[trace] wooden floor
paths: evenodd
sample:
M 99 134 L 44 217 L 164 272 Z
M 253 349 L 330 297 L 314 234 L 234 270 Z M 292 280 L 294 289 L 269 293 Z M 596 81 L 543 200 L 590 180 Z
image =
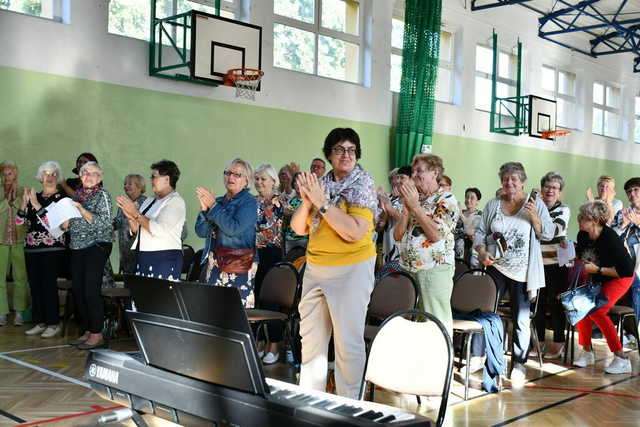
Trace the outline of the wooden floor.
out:
M 528 382 L 523 390 L 510 390 L 505 380 L 506 389 L 496 394 L 486 394 L 474 388 L 470 401 L 462 402 L 463 387 L 458 383 L 453 384 L 445 425 L 452 426 L 615 426 L 640 426 L 640 364 L 637 350 L 629 351 L 633 367 L 633 374 L 607 375 L 602 370 L 612 357 L 603 340 L 595 340 L 598 361 L 595 368 L 576 368 L 557 363 L 546 362 L 541 370 L 532 358 L 527 365 Z M 87 353 L 65 344 L 75 336 L 71 333 L 67 338 L 44 339 L 24 336 L 24 332 L 28 327 L 0 326 L 0 426 L 96 426 L 98 417 L 109 412 L 116 405 L 100 398 L 90 389 L 82 376 Z M 440 400 L 424 400 L 419 408 L 413 396 L 399 395 L 379 389 L 376 393 L 376 401 L 408 409 L 435 418 L 435 409 Z M 267 376 L 295 382 L 294 369 L 283 363 L 264 367 Z M 110 347 L 115 350 L 132 350 L 136 348 L 132 339 L 111 341 Z M 156 418 L 146 420 L 153 426 L 167 426 L 172 424 Z M 481 378 L 481 372 L 474 377 L 478 388 Z M 109 425 L 132 426 L 133 422 Z

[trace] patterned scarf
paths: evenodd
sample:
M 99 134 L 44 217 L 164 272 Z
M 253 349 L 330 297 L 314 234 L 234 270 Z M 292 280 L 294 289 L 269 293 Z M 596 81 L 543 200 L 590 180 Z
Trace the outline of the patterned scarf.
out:
M 80 187 L 80 188 L 76 190 L 75 195 L 76 199 L 80 202 L 83 202 L 90 199 L 92 197 L 99 191 L 101 190 L 101 186 L 99 185 L 94 185 L 96 186 L 90 188 Z
M 328 173 L 319 180 L 324 187 L 325 194 L 331 205 L 338 207 L 342 200 L 351 207 L 357 207 L 370 209 L 373 213 L 375 219 L 378 213 L 378 200 L 373 177 L 368 174 L 358 163 L 350 174 L 340 181 L 335 181 L 333 171 Z M 312 233 L 316 231 L 323 217 L 317 211 L 312 220 Z

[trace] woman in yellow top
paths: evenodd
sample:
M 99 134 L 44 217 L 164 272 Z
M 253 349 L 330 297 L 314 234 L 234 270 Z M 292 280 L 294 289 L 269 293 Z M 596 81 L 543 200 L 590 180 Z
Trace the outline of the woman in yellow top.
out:
M 298 179 L 302 202 L 292 218 L 291 227 L 298 235 L 309 235 L 306 257 L 307 261 L 299 310 L 301 316 L 302 360 L 300 379 L 301 386 L 322 391 L 326 389 L 328 344 L 333 330 L 336 360 L 335 376 L 337 393 L 350 398 L 357 398 L 365 363 L 364 325 L 367 308 L 374 283 L 375 247 L 372 237 L 377 200 L 373 178 L 357 164 L 361 151 L 359 136 L 354 130 L 347 128 L 338 128 L 331 131 L 325 140 L 323 151 L 334 169 L 319 180 L 315 174 L 305 173 Z

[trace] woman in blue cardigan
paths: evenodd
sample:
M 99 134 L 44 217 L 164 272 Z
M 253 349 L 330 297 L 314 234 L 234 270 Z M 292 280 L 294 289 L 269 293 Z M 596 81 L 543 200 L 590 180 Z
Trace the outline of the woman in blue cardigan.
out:
M 216 198 L 212 191 L 203 187 L 197 187 L 196 191 L 201 209 L 196 221 L 195 230 L 198 236 L 207 239 L 201 263 L 207 263 L 206 283 L 219 286 L 236 287 L 239 291 L 244 305 L 248 308 L 254 307 L 253 281 L 258 265 L 255 246 L 256 239 L 257 203 L 256 197 L 249 193 L 249 186 L 254 173 L 250 164 L 242 159 L 236 158 L 229 163 L 224 171 L 224 185 L 227 191 L 225 195 Z

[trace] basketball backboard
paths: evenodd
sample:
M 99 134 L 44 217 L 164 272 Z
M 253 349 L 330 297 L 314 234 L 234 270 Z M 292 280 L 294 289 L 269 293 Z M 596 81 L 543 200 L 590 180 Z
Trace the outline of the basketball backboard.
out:
M 528 120 L 529 136 L 534 137 L 543 138 L 542 134 L 546 132 L 556 130 L 556 101 L 529 94 L 529 116 Z
M 190 70 L 192 79 L 201 80 L 222 84 L 224 77 L 229 70 L 235 68 L 244 68 L 261 69 L 262 39 L 262 27 L 227 18 L 197 11 L 192 11 L 191 27 L 191 65 Z

